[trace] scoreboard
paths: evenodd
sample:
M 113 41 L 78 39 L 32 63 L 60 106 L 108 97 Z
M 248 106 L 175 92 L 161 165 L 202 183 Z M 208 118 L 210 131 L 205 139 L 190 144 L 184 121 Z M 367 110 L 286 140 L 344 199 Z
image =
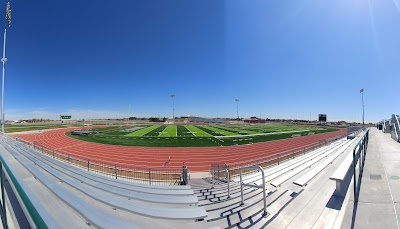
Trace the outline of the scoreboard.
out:
M 70 120 L 71 119 L 71 115 L 60 115 L 60 119 L 63 120 Z
M 327 115 L 325 114 L 319 114 L 319 119 L 318 117 L 319 122 L 327 122 Z

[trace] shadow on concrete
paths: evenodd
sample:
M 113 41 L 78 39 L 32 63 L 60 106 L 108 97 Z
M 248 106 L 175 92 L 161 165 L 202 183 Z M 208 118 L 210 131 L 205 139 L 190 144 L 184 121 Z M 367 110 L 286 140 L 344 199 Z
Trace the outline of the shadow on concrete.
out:
M 240 221 L 234 224 L 232 224 L 229 219 L 228 221 L 228 225 L 230 225 L 226 228 L 238 228 L 242 229 L 255 228 L 264 228 L 268 226 L 273 220 L 277 218 L 282 211 L 302 192 L 305 190 L 302 190 L 298 193 L 293 193 L 289 196 L 293 197 L 281 207 L 278 212 L 274 214 L 271 218 L 268 217 L 272 216 L 268 213 L 267 215 L 263 215 L 265 209 L 261 209 L 250 216 L 244 219 L 243 220 L 241 216 L 239 211 L 238 214 L 239 212 L 238 218 L 239 216 Z M 267 207 L 271 205 L 283 196 L 288 190 L 287 190 L 281 194 L 277 197 L 270 203 L 267 206 Z M 267 222 L 262 225 L 255 226 L 257 225 L 256 224 L 263 220 L 265 220 L 268 219 Z
M 345 197 L 335 196 L 337 195 L 332 195 L 328 202 L 327 201 L 326 207 L 331 209 L 340 210 L 341 210 L 342 206 L 343 206 L 344 198 Z

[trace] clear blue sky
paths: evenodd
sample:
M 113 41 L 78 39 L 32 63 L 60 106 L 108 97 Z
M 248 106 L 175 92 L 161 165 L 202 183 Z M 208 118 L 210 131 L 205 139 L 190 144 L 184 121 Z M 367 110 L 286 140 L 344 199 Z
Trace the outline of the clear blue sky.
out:
M 309 119 L 310 111 L 314 119 L 318 113 L 327 113 L 330 120 L 361 121 L 362 114 L 360 89 L 365 88 L 365 99 L 366 121 L 378 121 L 400 111 L 400 0 L 338 0 L 224 1 L 207 0 L 197 1 L 153 0 L 139 1 L 125 0 L 113 1 L 44 0 L 40 1 L 11 1 L 13 25 L 8 31 L 7 46 L 5 113 L 7 120 L 27 118 L 56 118 L 59 113 L 70 113 L 76 118 L 110 118 L 126 116 L 172 116 L 172 102 L 169 94 L 176 94 L 176 115 L 195 115 L 211 117 L 236 117 L 235 97 L 239 99 L 239 112 L 241 117 L 258 116 L 276 118 L 300 118 Z M 1 8 L 6 8 L 3 0 Z

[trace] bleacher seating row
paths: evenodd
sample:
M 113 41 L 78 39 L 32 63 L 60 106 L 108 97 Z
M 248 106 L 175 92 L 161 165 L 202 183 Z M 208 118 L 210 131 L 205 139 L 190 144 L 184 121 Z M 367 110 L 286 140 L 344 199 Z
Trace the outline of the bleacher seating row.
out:
M 214 185 L 213 176 L 208 179 L 203 179 L 203 182 L 191 183 L 191 185 L 199 199 L 198 205 L 205 207 L 208 215 L 207 222 L 210 226 L 218 226 L 222 228 L 268 228 L 268 226 L 280 228 L 291 221 L 287 219 L 287 213 L 279 220 L 279 216 L 291 203 L 295 204 L 288 214 L 292 217 L 296 217 L 295 211 L 302 219 L 301 215 L 308 211 L 297 207 L 298 203 L 304 204 L 310 201 L 310 194 L 305 194 L 306 187 L 312 186 L 311 191 L 315 193 L 317 189 L 320 193 L 319 196 L 324 196 L 326 202 L 315 200 L 324 207 L 329 206 L 329 193 L 333 194 L 334 192 L 332 183 L 329 179 L 333 173 L 335 168 L 341 164 L 346 162 L 347 155 L 352 156 L 350 152 L 355 143 L 359 140 L 361 133 L 357 133 L 354 139 L 341 139 L 330 144 L 292 159 L 282 162 L 278 165 L 272 166 L 264 169 L 267 194 L 266 198 L 267 202 L 268 216 L 263 216 L 263 201 L 262 190 L 251 187 L 243 186 L 244 206 L 240 206 L 241 198 L 241 186 L 239 177 L 233 177 L 230 182 L 230 198 L 228 198 L 227 191 L 227 186 L 223 179 L 218 179 Z M 242 182 L 248 184 L 260 185 L 262 181 L 260 172 L 255 172 L 246 174 L 242 177 Z M 315 224 L 323 227 L 329 226 L 322 213 L 320 218 L 313 219 Z M 307 200 L 296 200 L 303 198 L 303 194 Z M 306 204 L 306 208 L 313 207 Z M 293 224 L 299 227 L 303 227 L 301 225 Z M 303 220 L 304 225 L 309 225 Z M 332 163 L 336 165 L 331 168 Z M 312 194 L 313 197 L 318 194 Z M 205 183 L 209 183 L 208 187 Z
M 83 218 L 82 227 L 89 226 L 104 228 L 252 228 L 261 228 L 269 226 L 280 227 L 277 218 L 285 209 L 298 202 L 303 203 L 311 201 L 305 188 L 312 186 L 311 191 L 318 190 L 323 193 L 324 198 L 330 198 L 325 194 L 331 192 L 332 185 L 325 185 L 333 172 L 326 173 L 331 164 L 339 165 L 347 163 L 347 158 L 351 156 L 344 154 L 359 139 L 357 135 L 354 139 L 340 139 L 327 145 L 273 166 L 264 169 L 267 194 L 266 198 L 268 215 L 263 215 L 263 190 L 252 187 L 242 186 L 238 177 L 226 180 L 221 179 L 216 181 L 211 178 L 197 179 L 191 181 L 190 185 L 178 186 L 163 186 L 143 184 L 120 180 L 89 172 L 83 169 L 47 156 L 24 144 L 4 137 L 0 137 L 0 152 L 2 163 L 9 165 L 21 184 L 23 189 L 28 194 L 34 208 L 42 218 L 44 224 L 51 228 L 81 225 L 76 222 L 72 225 L 67 225 L 65 218 L 75 219 L 73 215 Z M 55 209 L 53 202 L 45 203 L 39 201 L 38 194 L 32 187 L 33 183 L 42 190 L 48 190 L 49 199 L 57 199 L 57 204 L 63 203 L 63 207 L 57 206 L 61 213 L 56 214 L 49 209 Z M 262 185 L 261 172 L 254 172 L 243 176 L 242 182 L 248 184 Z M 241 198 L 241 187 L 243 191 L 244 206 L 240 206 Z M 302 209 L 296 209 L 298 217 L 302 217 Z M 227 186 L 226 182 L 230 182 L 230 195 L 228 196 Z M 315 225 L 323 225 L 323 220 L 315 221 Z M 296 201 L 304 197 L 307 201 Z M 310 196 L 318 195 L 314 193 Z M 328 203 L 320 202 L 324 205 Z
M 13 172 L 17 177 L 19 173 L 28 174 L 32 177 L 59 199 L 73 210 L 74 214 L 78 214 L 85 219 L 86 224 L 101 228 L 140 228 L 152 222 L 156 225 L 165 223 L 165 219 L 174 227 L 188 223 L 195 227 L 202 227 L 202 222 L 208 215 L 203 207 L 197 206 L 198 200 L 190 186 L 156 186 L 118 180 L 88 172 L 80 168 L 70 165 L 47 156 L 23 144 L 1 136 L 0 151 L 4 164 L 13 165 Z M 21 183 L 25 192 L 32 193 L 29 198 L 36 209 L 47 209 L 46 203 L 41 203 L 34 197 L 37 193 L 24 185 L 25 180 L 19 179 L 17 183 Z M 53 212 L 40 211 L 46 225 L 52 225 L 60 223 Z M 104 210 L 104 206 L 123 212 L 127 217 L 118 218 Z M 134 217 L 143 218 L 132 223 Z M 58 215 L 62 214 L 64 208 L 60 208 Z M 94 204 L 87 204 L 88 201 Z

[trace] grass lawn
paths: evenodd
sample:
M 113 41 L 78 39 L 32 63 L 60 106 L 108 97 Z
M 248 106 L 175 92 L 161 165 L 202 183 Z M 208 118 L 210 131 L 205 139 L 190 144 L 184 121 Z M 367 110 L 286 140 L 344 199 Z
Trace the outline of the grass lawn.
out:
M 126 135 L 127 136 L 142 136 L 150 132 L 159 127 L 159 125 L 155 125 L 151 126 L 141 129 L 138 130 Z
M 182 125 L 178 125 L 177 128 L 177 136 L 181 136 L 183 137 L 185 136 L 190 137 L 194 136 L 187 128 L 187 127 Z
M 144 135 L 142 136 L 154 137 L 156 137 L 160 136 L 160 135 L 166 127 L 167 126 L 159 126 L 156 128 Z
M 168 126 L 163 130 L 159 136 L 162 137 L 176 137 L 177 135 L 177 126 L 175 125 L 170 125 Z
M 234 133 L 236 133 L 236 135 L 240 135 L 253 134 L 259 134 L 263 132 L 260 132 L 252 130 L 241 129 L 236 127 L 224 126 L 214 126 L 217 128 L 228 131 Z
M 215 132 L 216 133 L 217 133 L 227 136 L 231 136 L 238 135 L 238 133 L 231 132 L 223 129 L 217 128 L 219 127 L 211 126 L 203 126 L 203 127 Z
M 202 136 L 209 137 L 207 136 L 212 136 L 212 135 L 192 125 L 186 125 L 185 127 L 195 136 L 201 137 Z
M 116 126 L 96 129 L 102 133 L 93 135 L 83 136 L 66 134 L 68 136 L 85 141 L 116 145 L 135 146 L 160 147 L 195 147 L 218 146 L 225 146 L 249 144 L 281 139 L 291 138 L 294 133 L 280 133 L 268 135 L 263 135 L 249 136 L 239 132 L 246 128 L 256 129 L 250 134 L 258 134 L 291 131 L 302 131 L 297 133 L 305 136 L 314 131 L 315 134 L 328 132 L 337 130 L 332 128 L 321 129 L 313 128 L 307 128 L 291 126 L 243 126 L 233 127 L 219 126 L 215 125 L 211 126 L 201 125 L 197 126 L 189 125 L 155 125 L 151 126 L 137 126 L 138 128 L 134 126 Z M 133 132 L 129 131 L 136 130 Z
M 71 125 L 5 125 L 5 133 L 11 133 L 27 131 L 41 130 L 48 129 L 62 128 L 71 127 Z

